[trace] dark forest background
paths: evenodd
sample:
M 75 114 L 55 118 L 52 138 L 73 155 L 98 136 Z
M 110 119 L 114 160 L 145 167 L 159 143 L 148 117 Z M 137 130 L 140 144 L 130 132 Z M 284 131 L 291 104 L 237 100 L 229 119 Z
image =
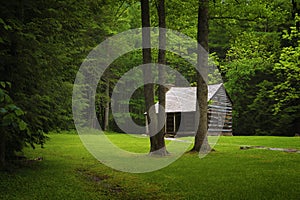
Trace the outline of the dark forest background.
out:
M 72 98 L 73 84 L 77 71 L 87 54 L 97 45 L 109 37 L 126 30 L 141 27 L 140 2 L 133 0 L 14 0 L 0 2 L 0 130 L 1 148 L 5 144 L 8 154 L 20 149 L 26 144 L 44 144 L 46 132 L 74 129 L 72 114 Z M 265 135 L 292 136 L 300 132 L 300 31 L 300 3 L 296 0 L 220 0 L 209 2 L 209 42 L 210 54 L 220 71 L 228 93 L 233 103 L 233 135 Z M 142 51 L 134 51 L 119 58 L 112 64 L 99 84 L 96 99 L 97 117 L 106 130 L 119 131 L 110 114 L 110 94 L 119 78 L 132 67 L 142 64 Z M 181 32 L 196 39 L 197 25 L 197 1 L 184 2 L 176 0 L 166 1 L 166 16 L 167 28 Z M 182 59 L 167 52 L 167 64 L 182 73 L 191 83 L 195 83 L 196 72 Z M 137 123 L 144 123 L 144 108 L 143 87 L 134 93 L 130 103 L 131 115 Z M 151 0 L 151 26 L 158 26 L 156 5 Z M 157 54 L 156 50 L 151 54 Z

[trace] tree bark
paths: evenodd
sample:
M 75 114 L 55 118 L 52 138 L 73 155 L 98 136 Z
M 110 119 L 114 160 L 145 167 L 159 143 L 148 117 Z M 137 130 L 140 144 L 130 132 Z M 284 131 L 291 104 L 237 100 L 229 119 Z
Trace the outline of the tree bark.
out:
M 110 106 L 109 99 L 109 81 L 107 78 L 106 83 L 106 87 L 105 91 L 107 99 L 105 103 L 104 118 L 104 129 L 106 132 L 109 128 L 109 104 Z
M 159 150 L 160 148 L 160 154 L 162 155 L 166 155 L 167 153 L 165 145 L 164 134 L 165 134 L 164 129 L 165 131 L 165 122 L 166 114 L 164 109 L 166 104 L 165 98 L 166 90 L 165 85 L 164 87 L 166 77 L 166 73 L 163 67 L 159 67 L 158 72 L 160 85 L 159 86 L 159 92 L 158 96 L 160 107 L 159 106 L 158 123 L 158 127 L 162 127 L 162 128 L 157 135 L 158 145 Z M 164 65 L 166 64 L 166 53 L 165 49 L 166 43 L 166 32 L 165 27 L 166 29 L 165 12 L 165 1 L 163 0 L 158 0 L 158 4 L 157 8 L 158 12 L 159 26 L 161 28 L 159 31 L 159 46 L 158 59 L 158 63 Z
M 198 17 L 198 21 L 197 40 L 200 45 L 206 50 L 205 54 L 199 45 L 198 48 L 198 52 L 197 65 L 199 72 L 197 82 L 197 97 L 199 108 L 198 109 L 199 122 L 197 130 L 195 137 L 194 148 L 190 151 L 195 151 L 205 153 L 209 152 L 212 149 L 208 143 L 207 137 L 208 123 L 207 112 L 208 106 L 207 102 L 208 92 L 207 82 L 208 64 L 208 49 L 208 0 L 199 0 Z
M 145 105 L 147 113 L 147 118 L 149 123 L 150 147 L 150 153 L 155 151 L 159 149 L 158 146 L 158 142 L 156 138 L 157 128 L 157 117 L 155 112 L 154 103 L 154 88 L 153 84 L 144 84 L 144 91 Z M 142 48 L 143 58 L 143 64 L 147 64 L 151 63 L 152 59 L 151 54 L 151 49 L 145 47 L 149 47 L 151 43 L 150 36 L 150 29 L 145 29 L 150 26 L 150 19 L 149 4 L 149 0 L 141 0 L 141 8 L 142 28 L 143 26 L 142 35 L 142 42 L 143 50 Z M 153 76 L 152 78 L 152 73 L 151 66 L 150 66 L 143 68 L 143 74 L 144 82 L 147 83 L 152 82 Z

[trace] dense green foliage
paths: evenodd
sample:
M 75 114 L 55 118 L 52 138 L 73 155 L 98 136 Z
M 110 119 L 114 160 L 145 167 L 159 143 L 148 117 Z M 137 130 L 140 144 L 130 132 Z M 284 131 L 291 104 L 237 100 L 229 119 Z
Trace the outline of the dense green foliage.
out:
M 44 149 L 38 148 L 34 151 L 26 148 L 26 153 L 31 160 L 20 162 L 24 167 L 13 172 L 0 172 L 0 199 L 89 199 L 199 199 L 297 199 L 299 195 L 299 154 L 259 149 L 239 150 L 239 145 L 260 145 L 269 147 L 300 148 L 299 137 L 221 137 L 215 147 L 216 151 L 208 155 L 204 159 L 199 159 L 197 154 L 186 154 L 178 160 L 167 167 L 152 173 L 138 174 L 132 174 L 115 171 L 103 165 L 89 154 L 80 141 L 77 134 L 50 134 L 50 141 L 46 143 Z M 112 134 L 108 136 L 118 146 L 133 152 L 148 152 L 148 138 L 141 138 L 131 137 L 125 134 Z M 44 160 L 34 160 L 40 156 Z
M 43 133 L 53 130 L 60 131 L 74 128 L 71 110 L 71 99 L 74 79 L 79 66 L 90 50 L 108 37 L 129 29 L 141 27 L 140 10 L 139 0 L 80 0 L 76 1 L 66 0 L 52 0 L 38 1 L 34 0 L 20 1 L 0 1 L 0 81 L 12 83 L 9 90 L 2 88 L 1 92 L 11 98 L 11 104 L 17 105 L 22 115 L 15 116 L 26 124 L 26 136 L 17 136 L 21 143 L 27 142 L 31 144 L 42 143 Z M 210 1 L 209 16 L 210 34 L 209 32 L 210 50 L 224 78 L 226 88 L 233 102 L 234 114 L 233 130 L 235 135 L 293 135 L 300 132 L 299 101 L 299 56 L 300 52 L 299 41 L 299 20 L 297 16 L 300 10 L 299 1 L 271 0 L 230 0 Z M 106 115 L 105 109 L 110 107 L 110 96 L 118 80 L 126 71 L 142 63 L 141 51 L 135 51 L 122 56 L 112 64 L 99 84 L 96 97 L 96 108 L 98 120 L 103 124 L 106 117 L 110 119 L 108 128 L 112 130 L 119 130 L 111 116 Z M 167 27 L 181 32 L 196 39 L 197 25 L 197 1 L 185 2 L 173 0 L 166 2 L 166 19 Z M 194 86 L 196 73 L 190 65 L 178 56 L 167 52 L 167 64 L 181 72 Z M 134 95 L 130 103 L 131 115 L 138 124 L 144 124 L 144 108 L 143 91 L 141 87 Z M 151 1 L 151 25 L 158 26 L 156 3 Z M 3 116 L 7 105 L 2 101 L 1 108 Z M 22 145 L 16 143 L 18 148 L 12 146 L 12 151 L 19 150 Z M 152 50 L 153 58 L 157 58 L 157 50 Z M 8 129 L 6 125 L 1 129 Z
M 283 33 L 273 32 L 260 32 L 250 31 L 244 32 L 232 43 L 230 48 L 227 52 L 226 58 L 222 64 L 221 69 L 225 76 L 226 85 L 229 93 L 234 104 L 234 130 L 235 134 L 258 135 L 293 135 L 299 132 L 299 105 L 300 101 L 299 94 L 299 33 L 295 26 L 290 27 L 291 33 L 286 29 Z M 285 42 L 292 46 L 283 46 Z M 297 17 L 294 23 L 298 21 Z
M 29 144 L 34 148 L 34 143 L 39 144 L 43 144 L 45 139 L 43 135 L 38 133 L 31 132 L 27 125 L 23 119 L 24 114 L 23 110 L 16 106 L 7 91 L 11 84 L 7 82 L 0 82 L 0 150 L 0 167 L 4 167 L 6 158 L 10 158 L 10 157 L 14 156 L 15 151 L 21 151 L 23 147 Z
M 53 1 L 55 0 L 41 1 L 30 0 L 28 1 L 5 1 L 1 2 L 0 7 L 2 11 L 0 15 L 0 58 L 1 62 L 0 71 L 0 81 L 11 82 L 11 88 L 8 94 L 12 99 L 24 112 L 23 120 L 32 134 L 41 135 L 51 130 L 66 130 L 74 127 L 71 110 L 71 101 L 74 78 L 79 67 L 82 61 L 91 49 L 107 36 L 113 33 L 121 31 L 130 27 L 121 27 L 119 22 L 110 12 L 115 11 L 119 5 L 110 4 L 106 5 L 105 2 L 85 0 L 79 1 Z M 33 143 L 37 142 L 32 138 L 26 138 Z M 120 15 L 121 10 L 114 14 Z

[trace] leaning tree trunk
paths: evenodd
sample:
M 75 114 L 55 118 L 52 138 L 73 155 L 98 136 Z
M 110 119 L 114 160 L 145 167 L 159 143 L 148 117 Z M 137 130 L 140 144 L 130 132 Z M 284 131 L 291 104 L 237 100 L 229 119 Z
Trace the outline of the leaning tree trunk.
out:
M 159 88 L 158 100 L 159 98 L 159 103 L 161 107 L 159 107 L 158 122 L 158 127 L 162 127 L 162 129 L 158 132 L 157 136 L 159 152 L 160 155 L 166 155 L 167 153 L 165 145 L 164 135 L 165 133 L 165 117 L 166 117 L 164 108 L 166 103 L 165 99 L 166 89 L 164 86 L 166 77 L 166 73 L 163 67 L 159 67 L 158 69 L 159 77 L 159 82 L 160 84 L 158 90 Z M 165 12 L 165 1 L 163 0 L 158 0 L 157 10 L 158 10 L 159 27 L 161 28 L 159 31 L 159 43 L 158 62 L 159 64 L 164 65 L 166 64 L 166 53 L 165 49 L 166 43 L 166 32 L 165 27 L 166 29 Z
M 150 143 L 150 152 L 154 152 L 158 150 L 158 141 L 156 136 L 155 136 L 157 132 L 157 118 L 154 107 L 154 88 L 153 84 L 144 84 L 144 91 L 145 105 L 147 113 L 147 118 L 149 123 L 150 123 L 149 127 Z M 151 63 L 152 58 L 151 57 L 151 49 L 149 48 L 143 48 L 149 46 L 150 47 L 151 42 L 150 37 L 150 29 L 145 29 L 150 26 L 150 19 L 149 4 L 149 0 L 141 0 L 141 6 L 142 28 L 143 26 L 142 35 L 142 43 L 143 47 L 142 51 L 143 55 L 143 64 L 147 64 Z M 150 66 L 143 68 L 143 73 L 144 81 L 145 83 L 150 82 L 151 83 L 153 78 L 152 75 L 152 71 Z
M 211 149 L 208 143 L 207 137 L 208 123 L 207 112 L 208 106 L 207 102 L 208 92 L 207 82 L 208 62 L 208 53 L 204 53 L 199 46 L 198 48 L 198 53 L 197 64 L 198 70 L 201 74 L 198 74 L 197 85 L 197 98 L 199 106 L 198 110 L 199 114 L 199 122 L 197 131 L 195 137 L 194 147 L 193 147 L 192 151 L 203 152 L 207 152 Z M 198 19 L 198 27 L 197 40 L 200 45 L 208 52 L 208 0 L 199 0 Z

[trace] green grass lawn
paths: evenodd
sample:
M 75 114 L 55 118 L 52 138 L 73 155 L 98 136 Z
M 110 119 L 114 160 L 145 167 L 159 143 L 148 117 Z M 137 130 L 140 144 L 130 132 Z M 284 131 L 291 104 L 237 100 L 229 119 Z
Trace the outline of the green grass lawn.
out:
M 42 156 L 42 161 L 24 161 L 20 167 L 10 171 L 0 172 L 0 199 L 105 199 L 300 199 L 300 154 L 258 149 L 240 150 L 239 145 L 260 145 L 270 147 L 293 148 L 300 149 L 300 137 L 220 137 L 214 151 L 202 159 L 196 154 L 187 153 L 169 166 L 158 171 L 141 174 L 131 174 L 114 170 L 103 165 L 89 154 L 80 141 L 77 134 L 49 134 L 50 139 L 43 149 L 39 148 L 34 150 L 26 149 L 25 154 L 30 160 Z M 127 150 L 138 152 L 148 152 L 149 142 L 147 138 L 137 138 L 122 134 L 112 134 L 108 136 L 117 145 Z

